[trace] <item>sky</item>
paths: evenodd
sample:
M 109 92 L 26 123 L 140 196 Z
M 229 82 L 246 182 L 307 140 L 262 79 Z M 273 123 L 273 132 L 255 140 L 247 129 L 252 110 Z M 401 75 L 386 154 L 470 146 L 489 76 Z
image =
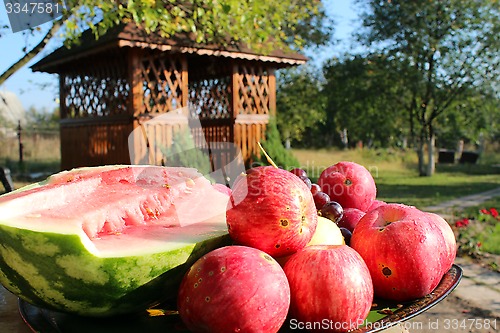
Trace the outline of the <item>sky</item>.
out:
M 34 72 L 29 67 L 54 50 L 61 44 L 57 41 L 51 43 L 37 56 L 0 86 L 0 91 L 11 91 L 18 95 L 25 109 L 34 107 L 38 110 L 42 110 L 51 111 L 58 106 L 58 76 L 55 74 L 50 74 Z M 355 27 L 356 13 L 353 7 L 354 0 L 324 0 L 325 6 L 329 15 L 335 20 L 336 38 L 341 39 L 340 43 L 329 49 L 315 50 L 314 53 L 307 54 L 312 60 L 320 63 L 329 58 L 344 51 L 347 46 L 349 36 Z M 38 41 L 33 38 L 27 39 L 21 32 L 13 33 L 7 29 L 7 33 L 0 37 L 0 73 L 2 73 L 19 59 L 23 56 L 23 48 L 27 45 L 32 45 Z M 5 8 L 2 1 L 0 1 L 0 23 L 5 24 L 9 23 Z M 50 27 L 50 23 L 39 26 L 42 32 L 46 31 Z

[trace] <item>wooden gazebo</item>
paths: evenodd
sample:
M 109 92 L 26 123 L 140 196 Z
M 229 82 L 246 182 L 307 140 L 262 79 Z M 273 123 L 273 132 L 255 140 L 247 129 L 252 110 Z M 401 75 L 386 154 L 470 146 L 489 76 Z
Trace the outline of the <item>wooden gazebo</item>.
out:
M 69 169 L 75 167 L 122 163 L 126 164 L 135 163 L 130 157 L 127 140 L 132 131 L 153 118 L 183 107 L 189 110 L 189 119 L 199 119 L 202 126 L 197 133 L 193 133 L 194 138 L 203 138 L 208 142 L 231 142 L 241 149 L 241 154 L 246 162 L 254 155 L 259 155 L 257 141 L 262 140 L 269 117 L 275 112 L 276 94 L 275 69 L 306 63 L 306 58 L 299 54 L 288 54 L 275 50 L 266 55 L 258 54 L 246 48 L 236 47 L 219 48 L 214 45 L 198 45 L 180 37 L 168 39 L 152 34 L 148 34 L 133 24 L 124 24 L 116 27 L 103 36 L 96 40 L 90 31 L 84 32 L 79 45 L 69 49 L 61 47 L 32 66 L 32 70 L 59 74 L 60 86 L 60 107 L 61 169 Z M 232 158 L 228 153 L 212 145 L 210 149 L 212 165 L 215 169 Z M 154 140 L 162 140 L 167 146 L 172 136 L 172 126 L 155 129 Z M 159 157 L 151 163 L 160 164 Z

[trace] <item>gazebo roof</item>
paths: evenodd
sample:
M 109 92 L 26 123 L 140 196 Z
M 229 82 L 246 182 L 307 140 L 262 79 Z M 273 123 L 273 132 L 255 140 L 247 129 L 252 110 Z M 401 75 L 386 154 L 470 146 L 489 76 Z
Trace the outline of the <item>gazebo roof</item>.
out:
M 232 45 L 222 48 L 218 45 L 212 44 L 201 44 L 193 42 L 187 35 L 178 35 L 173 38 L 165 38 L 156 33 L 147 33 L 134 23 L 118 25 L 96 40 L 90 29 L 83 32 L 79 44 L 69 48 L 61 47 L 31 66 L 32 70 L 53 73 L 59 73 L 61 65 L 65 65 L 83 58 L 118 48 L 129 47 L 145 49 L 154 49 L 168 52 L 229 58 L 273 63 L 277 67 L 285 67 L 304 64 L 308 58 L 298 53 L 287 53 L 280 50 L 273 50 L 267 54 L 260 54 L 246 47 L 236 45 Z

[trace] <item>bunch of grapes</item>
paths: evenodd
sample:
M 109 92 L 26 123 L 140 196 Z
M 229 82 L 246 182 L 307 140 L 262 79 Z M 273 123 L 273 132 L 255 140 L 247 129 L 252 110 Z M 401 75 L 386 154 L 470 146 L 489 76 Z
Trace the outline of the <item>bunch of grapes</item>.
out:
M 343 215 L 343 208 L 338 202 L 331 200 L 329 195 L 322 190 L 321 186 L 315 183 L 312 183 L 311 179 L 308 176 L 306 171 L 300 168 L 294 168 L 288 171 L 294 174 L 298 177 L 307 185 L 311 192 L 313 196 L 314 202 L 319 215 L 329 219 L 335 223 L 338 223 L 342 219 Z M 348 244 L 351 237 L 351 233 L 347 228 L 339 227 L 344 237 L 346 244 Z

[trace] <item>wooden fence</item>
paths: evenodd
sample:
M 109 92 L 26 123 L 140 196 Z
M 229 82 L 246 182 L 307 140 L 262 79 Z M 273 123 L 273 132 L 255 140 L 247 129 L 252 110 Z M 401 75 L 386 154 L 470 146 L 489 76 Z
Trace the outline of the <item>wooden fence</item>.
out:
M 0 164 L 8 160 L 17 162 L 21 159 L 25 161 L 36 162 L 57 161 L 61 159 L 60 146 L 60 138 L 58 129 L 44 129 L 32 127 L 21 128 L 21 136 L 19 137 L 19 129 L 4 128 L 0 129 Z

